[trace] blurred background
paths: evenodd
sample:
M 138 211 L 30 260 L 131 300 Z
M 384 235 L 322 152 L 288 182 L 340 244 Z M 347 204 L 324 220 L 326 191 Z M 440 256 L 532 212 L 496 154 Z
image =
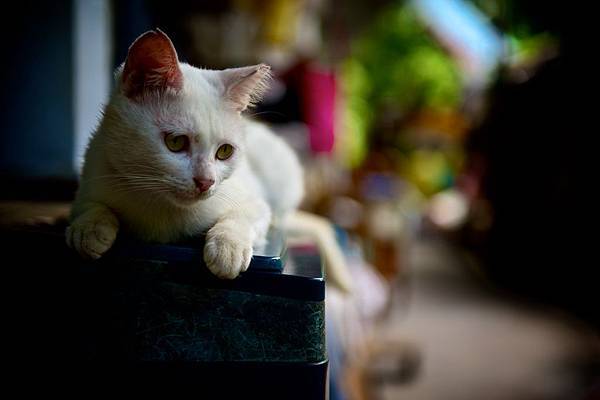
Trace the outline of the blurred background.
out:
M 599 399 L 599 282 L 595 280 L 594 221 L 591 135 L 594 76 L 590 37 L 581 18 L 585 11 L 570 3 L 505 0 L 303 0 L 143 1 L 74 0 L 50 2 L 20 1 L 4 12 L 2 31 L 0 171 L 2 181 L 0 220 L 4 226 L 17 221 L 47 219 L 65 213 L 75 193 L 82 154 L 112 87 L 112 70 L 124 61 L 129 44 L 144 31 L 158 27 L 172 38 L 181 61 L 213 69 L 264 63 L 272 65 L 276 77 L 262 104 L 250 112 L 251 117 L 266 122 L 298 151 L 304 165 L 307 193 L 302 209 L 327 217 L 335 228 L 355 285 L 350 295 L 329 287 L 327 295 L 327 327 L 330 362 L 330 399 Z

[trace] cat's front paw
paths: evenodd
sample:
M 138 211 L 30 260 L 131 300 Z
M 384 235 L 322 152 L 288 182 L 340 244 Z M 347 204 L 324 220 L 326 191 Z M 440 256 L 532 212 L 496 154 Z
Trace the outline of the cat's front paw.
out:
M 66 230 L 66 237 L 67 245 L 75 250 L 83 257 L 89 259 L 98 259 L 111 247 L 116 238 L 118 230 L 118 221 L 114 215 L 105 213 L 95 213 L 91 215 L 83 215 L 75 220 Z
M 253 254 L 252 241 L 249 236 L 241 227 L 226 223 L 218 223 L 213 228 L 208 231 L 204 251 L 204 260 L 209 270 L 218 277 L 224 279 L 234 279 L 242 272 L 247 270 Z

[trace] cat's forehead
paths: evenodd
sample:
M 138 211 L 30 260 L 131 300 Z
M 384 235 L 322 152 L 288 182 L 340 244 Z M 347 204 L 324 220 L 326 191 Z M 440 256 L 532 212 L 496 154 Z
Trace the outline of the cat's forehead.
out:
M 201 69 L 182 63 L 180 65 L 183 77 L 183 95 L 191 101 L 196 101 L 208 105 L 216 105 L 219 101 L 221 97 L 223 88 L 215 77 L 215 71 Z
M 184 80 L 184 88 L 174 106 L 173 115 L 177 115 L 179 120 L 183 124 L 182 129 L 189 131 L 188 133 L 203 142 L 213 139 L 218 140 L 233 135 L 239 123 L 237 116 L 229 110 L 224 107 L 222 96 L 222 90 L 211 74 L 214 71 L 201 70 L 182 63 L 182 69 Z
M 201 102 L 189 102 L 185 105 L 186 111 L 183 113 L 184 117 L 184 123 L 183 130 L 192 137 L 195 142 L 205 144 L 226 139 L 235 140 L 235 134 L 239 127 L 235 120 L 235 116 L 230 115 L 221 107 L 210 104 L 204 104 Z

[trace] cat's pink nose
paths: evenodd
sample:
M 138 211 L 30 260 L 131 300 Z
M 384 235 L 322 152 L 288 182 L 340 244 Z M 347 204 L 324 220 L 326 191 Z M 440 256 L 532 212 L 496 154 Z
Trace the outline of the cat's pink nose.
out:
M 208 190 L 214 183 L 214 179 L 206 179 L 194 178 L 194 181 L 196 186 L 199 190 L 200 192 L 204 192 Z

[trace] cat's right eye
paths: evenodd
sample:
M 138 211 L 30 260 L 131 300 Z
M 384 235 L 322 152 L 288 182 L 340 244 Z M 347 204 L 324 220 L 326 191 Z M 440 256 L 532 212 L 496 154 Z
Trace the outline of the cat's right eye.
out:
M 170 151 L 175 152 L 180 152 L 186 150 L 189 146 L 189 138 L 185 135 L 178 135 L 170 133 L 165 136 L 164 140 L 165 144 Z
M 216 158 L 222 161 L 226 160 L 232 156 L 234 149 L 232 145 L 228 144 L 223 144 L 223 145 L 219 147 L 216 154 Z

